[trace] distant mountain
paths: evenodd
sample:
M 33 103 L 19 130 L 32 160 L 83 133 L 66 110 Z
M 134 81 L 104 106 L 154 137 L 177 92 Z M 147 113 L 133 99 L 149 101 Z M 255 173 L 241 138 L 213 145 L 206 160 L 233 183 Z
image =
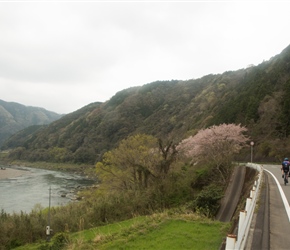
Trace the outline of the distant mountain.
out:
M 35 125 L 46 125 L 62 117 L 62 115 L 37 107 L 33 107 L 25 106 L 21 104 L 13 102 L 6 102 L 0 99 L 0 147 L 4 141 L 12 135 L 21 130 L 30 126 Z
M 108 101 L 104 103 L 93 103 L 77 111 L 65 116 L 45 127 L 39 128 L 35 131 L 30 129 L 22 131 L 12 137 L 3 145 L 3 149 L 11 149 L 10 158 L 34 161 L 38 160 L 60 162 L 95 163 L 105 151 L 112 149 L 117 146 L 120 141 L 130 135 L 138 133 L 144 133 L 152 135 L 165 141 L 172 140 L 177 143 L 182 139 L 196 133 L 199 129 L 224 123 L 231 123 L 242 124 L 248 128 L 248 134 L 255 143 L 255 160 L 275 160 L 284 158 L 290 151 L 290 45 L 279 54 L 264 62 L 259 65 L 235 71 L 230 71 L 215 75 L 208 75 L 199 79 L 182 81 L 183 80 L 159 81 L 150 83 L 140 87 L 134 87 L 118 92 Z M 242 160 L 249 160 L 249 153 L 247 148 L 245 153 L 240 156 Z

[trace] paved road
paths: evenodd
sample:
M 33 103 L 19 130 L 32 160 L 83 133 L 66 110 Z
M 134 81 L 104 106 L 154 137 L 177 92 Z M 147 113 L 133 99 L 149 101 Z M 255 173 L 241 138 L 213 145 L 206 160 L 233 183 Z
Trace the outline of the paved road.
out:
M 262 186 L 259 210 L 251 228 L 252 233 L 249 238 L 249 242 L 252 245 L 246 249 L 261 250 L 267 249 L 274 250 L 283 250 L 290 249 L 290 210 L 289 206 L 290 196 L 290 184 L 285 186 L 281 175 L 280 165 L 264 165 L 264 185 Z

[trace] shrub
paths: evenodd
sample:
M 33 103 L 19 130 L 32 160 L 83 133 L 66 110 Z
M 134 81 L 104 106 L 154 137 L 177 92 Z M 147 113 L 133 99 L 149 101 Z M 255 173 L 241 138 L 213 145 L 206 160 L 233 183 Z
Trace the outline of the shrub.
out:
M 39 250 L 60 250 L 64 248 L 69 242 L 69 235 L 66 233 L 57 233 L 57 234 L 53 236 L 50 243 L 45 243 L 39 246 L 38 249 Z
M 52 244 L 50 248 L 50 250 L 58 250 L 63 249 L 63 248 L 69 241 L 69 237 L 67 233 L 59 233 L 55 235 L 54 235 L 52 239 Z
M 215 185 L 210 185 L 206 187 L 205 187 L 197 196 L 193 202 L 193 210 L 199 213 L 208 217 L 213 217 L 216 213 L 217 212 L 220 205 L 219 201 L 223 196 L 223 192 L 222 188 Z

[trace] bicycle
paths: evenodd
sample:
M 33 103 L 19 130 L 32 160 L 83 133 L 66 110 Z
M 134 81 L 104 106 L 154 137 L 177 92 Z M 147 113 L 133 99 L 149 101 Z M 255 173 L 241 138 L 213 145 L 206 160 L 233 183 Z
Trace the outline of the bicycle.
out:
M 288 171 L 286 173 L 285 171 L 283 175 L 282 178 L 283 176 L 285 187 L 287 185 L 288 181 Z

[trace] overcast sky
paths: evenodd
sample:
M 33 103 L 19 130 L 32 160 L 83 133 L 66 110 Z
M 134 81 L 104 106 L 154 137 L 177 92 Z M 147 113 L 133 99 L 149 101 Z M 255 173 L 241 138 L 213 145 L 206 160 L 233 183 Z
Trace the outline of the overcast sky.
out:
M 289 30 L 290 20 L 290 2 L 271 1 L 206 1 L 65 1 L 14 1 L 0 1 L 0 99 L 9 102 L 15 102 L 30 106 L 35 106 L 59 113 L 70 113 L 92 102 L 108 100 L 117 92 L 130 87 L 143 85 L 158 80 L 169 80 L 173 79 L 184 80 L 200 78 L 204 75 L 222 73 L 226 71 L 244 68 L 252 64 L 257 65 L 278 54 L 290 44 L 290 34 Z

